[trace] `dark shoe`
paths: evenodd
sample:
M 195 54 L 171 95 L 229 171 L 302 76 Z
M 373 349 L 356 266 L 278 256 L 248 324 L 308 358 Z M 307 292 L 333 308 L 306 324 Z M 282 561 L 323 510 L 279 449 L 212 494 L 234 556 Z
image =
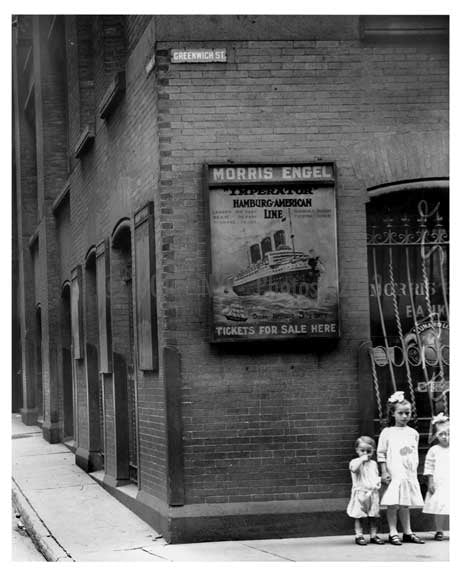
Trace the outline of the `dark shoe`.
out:
M 434 536 L 434 540 L 438 541 L 442 541 L 444 539 L 444 535 L 443 532 L 439 531 L 437 531 Z
M 373 544 L 381 545 L 385 544 L 385 541 L 378 536 L 376 536 L 370 538 L 370 543 Z
M 355 543 L 358 545 L 363 546 L 367 545 L 367 543 L 364 537 L 365 536 L 357 536 L 355 539 Z
M 404 534 L 403 533 L 402 542 L 410 543 L 423 544 L 426 542 L 425 541 L 413 533 L 409 534 Z
M 390 543 L 397 546 L 401 546 L 402 545 L 402 541 L 400 539 L 399 535 L 396 534 L 392 536 L 390 534 L 388 539 Z

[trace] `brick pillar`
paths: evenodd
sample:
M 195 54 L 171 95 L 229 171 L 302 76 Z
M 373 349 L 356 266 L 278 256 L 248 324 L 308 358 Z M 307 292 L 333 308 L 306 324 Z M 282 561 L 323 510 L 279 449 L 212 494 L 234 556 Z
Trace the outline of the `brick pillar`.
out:
M 90 471 L 102 469 L 103 465 L 101 452 L 104 439 L 101 433 L 101 425 L 102 411 L 101 406 L 102 398 L 100 394 L 99 355 L 98 316 L 96 286 L 96 256 L 93 252 L 87 259 L 84 271 L 83 285 L 84 289 L 83 321 L 85 344 L 85 384 L 87 408 L 85 412 L 85 428 L 87 432 L 84 439 L 80 439 L 79 446 L 76 452 L 76 462 L 83 470 Z
M 67 178 L 66 91 L 66 78 L 58 59 L 61 55 L 55 44 L 54 34 L 58 34 L 59 27 L 56 23 L 53 31 L 50 27 L 50 18 L 45 16 L 33 16 L 33 36 L 36 124 L 38 215 L 40 223 L 39 234 L 39 261 L 42 272 L 40 282 L 40 299 L 42 315 L 42 365 L 44 400 L 43 436 L 51 443 L 62 440 L 62 424 L 59 407 L 59 372 L 58 365 L 59 305 L 60 295 L 56 223 L 52 210 L 53 201 L 61 190 Z
M 14 32 L 13 39 L 14 111 L 15 164 L 16 172 L 16 207 L 18 274 L 18 305 L 21 351 L 22 406 L 20 410 L 23 422 L 28 425 L 36 424 L 37 418 L 35 359 L 35 325 L 33 264 L 29 244 L 29 239 L 35 230 L 37 219 L 35 139 L 33 120 L 33 113 L 26 114 L 26 104 L 29 93 L 27 78 L 23 72 L 25 60 L 31 46 L 30 27 L 30 17 L 20 17 Z

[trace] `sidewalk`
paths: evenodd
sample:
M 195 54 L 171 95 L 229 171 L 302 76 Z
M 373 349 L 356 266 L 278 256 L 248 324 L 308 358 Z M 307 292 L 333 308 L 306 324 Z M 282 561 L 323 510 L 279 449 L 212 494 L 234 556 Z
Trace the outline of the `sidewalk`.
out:
M 18 414 L 13 416 L 13 499 L 20 512 L 25 527 L 48 561 L 173 561 L 267 561 L 271 562 L 334 561 L 423 561 L 448 561 L 449 541 L 434 542 L 431 534 L 420 534 L 427 539 L 425 545 L 404 545 L 398 548 L 387 545 L 361 547 L 354 545 L 352 536 L 237 541 L 168 545 L 152 528 L 105 491 L 94 479 L 74 464 L 74 455 L 62 444 L 50 445 L 43 439 L 39 428 L 24 426 Z

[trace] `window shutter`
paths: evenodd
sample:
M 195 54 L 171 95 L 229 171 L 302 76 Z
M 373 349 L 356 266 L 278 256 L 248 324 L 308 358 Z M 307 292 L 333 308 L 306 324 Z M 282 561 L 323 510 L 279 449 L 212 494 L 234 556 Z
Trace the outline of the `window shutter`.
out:
M 135 288 L 137 319 L 138 365 L 141 370 L 158 370 L 157 312 L 156 307 L 156 278 L 155 255 L 154 214 L 153 203 L 150 202 L 135 214 L 134 222 L 135 228 L 134 238 L 135 252 Z
M 81 297 L 82 291 L 82 276 L 81 267 L 80 265 L 72 270 L 71 275 L 71 318 L 73 359 L 83 359 L 83 347 L 82 342 L 83 330 L 82 305 Z
M 102 373 L 110 373 L 112 369 L 111 335 L 110 312 L 110 299 L 109 276 L 109 256 L 108 241 L 106 240 L 96 246 L 96 271 L 97 293 L 98 315 L 99 343 L 99 371 Z

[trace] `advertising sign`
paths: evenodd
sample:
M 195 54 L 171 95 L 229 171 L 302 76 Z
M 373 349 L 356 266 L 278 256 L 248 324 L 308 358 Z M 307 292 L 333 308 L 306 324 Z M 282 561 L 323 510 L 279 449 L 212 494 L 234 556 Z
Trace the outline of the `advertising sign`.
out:
M 258 340 L 277 340 L 295 338 L 335 338 L 339 337 L 338 314 L 338 281 L 335 182 L 334 163 L 320 163 L 253 165 L 208 165 L 206 170 L 210 234 L 211 340 L 215 342 Z

